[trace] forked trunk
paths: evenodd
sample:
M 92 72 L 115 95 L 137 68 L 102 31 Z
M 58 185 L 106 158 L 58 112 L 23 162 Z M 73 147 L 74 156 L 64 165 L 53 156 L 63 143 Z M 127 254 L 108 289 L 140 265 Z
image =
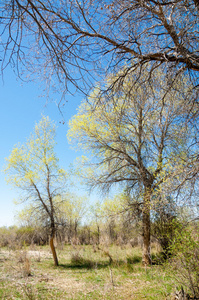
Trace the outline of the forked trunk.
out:
M 54 235 L 53 233 L 50 239 L 50 246 L 53 256 L 54 261 L 54 265 L 57 266 L 59 265 L 57 256 L 54 244 Z
M 143 214 L 143 249 L 142 264 L 146 266 L 151 264 L 151 260 L 150 245 L 150 205 L 151 189 L 147 188 L 149 189 L 145 189 L 144 197 Z

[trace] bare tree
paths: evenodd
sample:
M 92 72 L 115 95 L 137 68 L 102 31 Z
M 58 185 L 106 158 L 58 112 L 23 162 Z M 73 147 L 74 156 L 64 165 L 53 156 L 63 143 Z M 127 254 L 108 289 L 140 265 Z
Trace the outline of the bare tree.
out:
M 24 71 L 28 75 L 35 73 L 48 81 L 55 75 L 62 87 L 62 92 L 70 91 L 74 93 L 74 87 L 84 93 L 88 92 L 88 87 L 92 87 L 94 82 L 99 80 L 105 75 L 123 70 L 116 80 L 122 83 L 124 78 L 137 68 L 141 70 L 144 65 L 150 63 L 149 78 L 152 71 L 164 64 L 172 81 L 181 72 L 189 72 L 196 88 L 198 84 L 199 59 L 198 28 L 199 5 L 197 0 L 130 0 L 112 0 L 108 1 L 88 0 L 81 1 L 77 0 L 11 0 L 2 1 L 0 8 L 0 22 L 1 27 L 0 54 L 2 60 L 1 67 L 2 71 L 10 63 L 20 76 Z

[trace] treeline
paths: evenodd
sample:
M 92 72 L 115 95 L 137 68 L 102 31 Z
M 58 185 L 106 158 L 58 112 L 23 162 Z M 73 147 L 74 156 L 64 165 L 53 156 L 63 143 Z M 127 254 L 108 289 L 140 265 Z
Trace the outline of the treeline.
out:
M 98 202 L 93 205 L 89 205 L 87 197 L 78 197 L 71 193 L 65 194 L 65 201 L 62 202 L 59 212 L 56 216 L 56 220 L 55 224 L 56 228 L 55 239 L 57 247 L 61 247 L 66 244 L 79 245 L 102 245 L 109 246 L 113 244 L 117 245 L 121 247 L 128 244 L 134 247 L 136 246 L 143 247 L 142 224 L 142 212 L 134 200 L 124 193 L 116 195 L 111 199 L 107 199 L 101 203 Z M 4 227 L 0 228 L 0 247 L 7 247 L 11 249 L 19 248 L 25 245 L 45 245 L 49 243 L 51 231 L 50 230 L 50 221 L 46 215 L 38 215 L 33 206 L 26 206 L 17 216 L 19 226 Z M 173 206 L 173 202 L 171 198 L 168 202 L 167 209 L 156 209 L 156 211 L 152 211 L 151 230 L 151 243 L 155 243 L 166 258 L 169 253 L 175 234 L 181 227 L 185 228 L 189 223 L 191 211 L 185 210 L 175 210 Z
M 125 215 L 121 212 L 111 212 L 108 214 L 104 210 L 103 204 L 100 208 L 98 203 L 98 209 L 91 206 L 89 210 L 85 205 L 85 202 L 81 204 L 87 209 L 81 214 L 83 207 L 79 207 L 79 213 L 72 211 L 70 215 L 65 211 L 66 214 L 64 219 L 64 211 L 62 211 L 62 216 L 59 216 L 56 221 L 56 229 L 55 240 L 58 247 L 65 244 L 94 245 L 104 244 L 107 245 L 116 244 L 121 246 L 128 243 L 133 246 L 142 245 L 141 226 L 140 221 L 136 221 L 130 218 L 129 211 Z M 49 243 L 50 231 L 49 220 L 45 219 L 45 224 L 38 220 L 30 220 L 27 208 L 18 215 L 18 217 L 21 221 L 21 225 L 17 226 L 5 227 L 0 228 L 0 246 L 3 247 L 7 246 L 10 248 L 20 247 L 24 245 L 29 245 L 33 244 L 40 245 L 45 245 Z M 71 204 L 65 203 L 67 210 Z M 74 206 L 73 209 L 78 208 Z M 88 219 L 86 221 L 86 215 Z
M 88 225 L 80 225 L 76 226 L 75 223 L 68 224 L 64 226 L 60 226 L 59 230 L 56 233 L 56 244 L 58 248 L 66 244 L 77 245 L 102 245 L 109 246 L 113 244 L 121 246 L 129 244 L 133 247 L 138 246 L 142 247 L 142 239 L 141 230 L 133 224 L 117 224 L 114 219 L 109 221 L 111 222 L 97 224 L 93 223 Z M 49 244 L 49 228 L 45 228 L 41 226 L 36 227 L 22 226 L 12 226 L 8 227 L 0 227 L 0 247 L 7 247 L 12 250 L 19 249 L 24 246 L 36 245 L 41 246 Z M 152 237 L 152 242 L 158 243 L 158 239 Z

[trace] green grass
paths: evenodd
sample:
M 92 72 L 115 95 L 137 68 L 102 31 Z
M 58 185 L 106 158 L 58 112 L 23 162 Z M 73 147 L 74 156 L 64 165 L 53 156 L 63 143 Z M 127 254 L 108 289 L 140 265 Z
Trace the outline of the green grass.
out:
M 166 295 L 171 292 L 174 285 L 166 269 L 160 265 L 156 265 L 146 268 L 143 267 L 141 261 L 141 249 L 125 247 L 122 249 L 117 246 L 112 246 L 108 248 L 100 247 L 100 250 L 94 251 L 92 246 L 79 246 L 75 247 L 69 246 L 65 246 L 63 250 L 58 250 L 58 254 L 60 265 L 59 267 L 55 267 L 48 247 L 35 247 L 35 250 L 40 251 L 39 257 L 37 252 L 31 252 L 36 255 L 28 256 L 28 248 L 26 248 L 24 254 L 29 258 L 31 276 L 25 276 L 24 268 L 27 267 L 19 251 L 14 251 L 8 252 L 6 249 L 0 250 L 0 299 L 27 299 L 31 300 L 58 299 L 121 299 L 133 299 L 137 300 L 144 299 L 165 299 Z

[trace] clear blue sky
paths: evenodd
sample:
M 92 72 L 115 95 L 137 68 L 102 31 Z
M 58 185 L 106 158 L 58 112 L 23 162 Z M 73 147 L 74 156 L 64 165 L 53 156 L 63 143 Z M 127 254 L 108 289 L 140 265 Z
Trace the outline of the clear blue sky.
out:
M 74 152 L 67 143 L 66 132 L 67 134 L 67 125 L 69 120 L 76 112 L 76 110 L 82 99 L 80 96 L 75 97 L 69 96 L 67 98 L 68 102 L 64 107 L 63 113 L 65 120 L 65 124 L 59 123 L 63 118 L 59 111 L 57 104 L 60 99 L 61 95 L 50 95 L 54 100 L 46 104 L 46 100 L 44 97 L 40 97 L 42 93 L 39 82 L 31 83 L 22 83 L 9 68 L 4 72 L 4 80 L 0 79 L 0 142 L 1 140 L 0 154 L 0 227 L 13 225 L 15 212 L 19 208 L 13 203 L 13 199 L 17 199 L 17 191 L 12 189 L 5 181 L 5 176 L 2 170 L 5 165 L 5 157 L 8 157 L 14 145 L 19 142 L 24 143 L 34 128 L 35 123 L 40 120 L 42 114 L 50 117 L 50 119 L 56 122 L 57 128 L 57 140 L 56 153 L 60 160 L 60 166 L 66 169 L 74 161 L 75 157 L 80 155 L 80 153 Z

